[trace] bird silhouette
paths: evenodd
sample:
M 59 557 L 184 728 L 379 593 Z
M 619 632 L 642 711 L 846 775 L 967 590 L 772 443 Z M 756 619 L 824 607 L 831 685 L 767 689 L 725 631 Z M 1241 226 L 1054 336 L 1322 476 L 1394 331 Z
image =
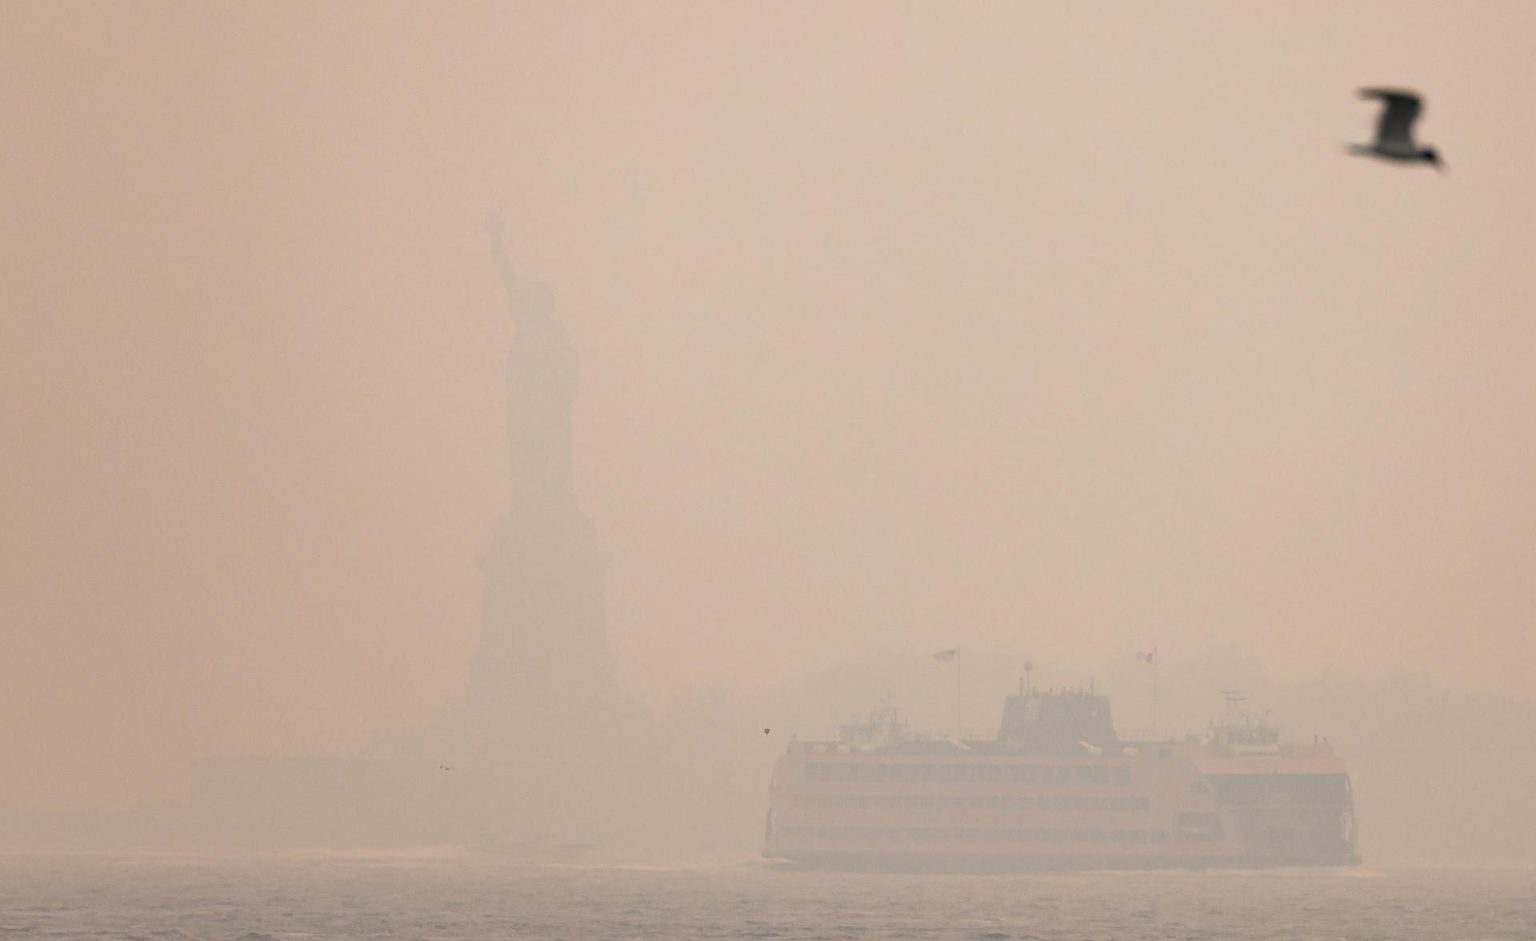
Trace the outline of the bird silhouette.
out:
M 1366 88 L 1359 91 L 1360 98 L 1380 100 L 1383 104 L 1375 139 L 1371 144 L 1350 144 L 1350 152 L 1357 155 L 1374 157 L 1400 163 L 1428 163 L 1438 170 L 1444 169 L 1436 150 L 1429 147 L 1420 148 L 1413 139 L 1412 127 L 1422 110 L 1422 101 L 1419 95 L 1411 91 L 1376 88 Z
M 763 730 L 763 734 L 766 735 L 770 734 L 771 729 L 769 728 L 764 728 Z

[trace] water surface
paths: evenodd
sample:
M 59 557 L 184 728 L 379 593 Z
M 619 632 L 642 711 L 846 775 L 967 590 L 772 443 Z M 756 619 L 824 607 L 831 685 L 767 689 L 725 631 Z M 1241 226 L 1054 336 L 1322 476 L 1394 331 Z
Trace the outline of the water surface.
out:
M 1536 872 L 1505 870 L 1283 870 L 1268 872 L 1117 872 L 999 876 L 821 874 L 772 870 L 755 863 L 689 866 L 643 865 L 527 866 L 470 857 L 216 858 L 11 856 L 0 858 L 0 939 L 204 939 L 260 941 L 399 938 L 404 939 L 770 938 L 1067 939 L 1328 939 L 1436 939 L 1536 939 Z

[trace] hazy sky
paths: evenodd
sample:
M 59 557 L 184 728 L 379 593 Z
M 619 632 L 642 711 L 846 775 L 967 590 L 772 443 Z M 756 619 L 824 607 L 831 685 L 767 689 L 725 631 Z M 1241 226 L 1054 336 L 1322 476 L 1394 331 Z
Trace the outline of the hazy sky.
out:
M 959 646 L 1016 650 L 1071 667 L 1157 643 L 1169 657 L 1223 643 L 1252 651 L 1284 679 L 1424 673 L 1440 685 L 1534 702 L 1536 591 L 1536 217 L 1535 4 L 1380 4 L 42 4 L 0 4 L 0 533 L 0 805 L 166 796 L 195 752 L 337 752 L 459 702 L 479 627 L 478 554 L 514 492 L 506 478 L 504 360 L 513 336 L 482 224 L 498 205 L 521 272 L 550 284 L 583 362 L 575 451 L 580 496 L 612 555 L 610 638 L 625 686 L 656 706 L 691 686 L 761 690 L 850 655 Z M 1410 85 L 1428 96 L 1419 132 L 1449 162 L 1446 176 L 1346 157 L 1340 144 L 1369 136 L 1376 110 L 1353 94 L 1361 84 Z

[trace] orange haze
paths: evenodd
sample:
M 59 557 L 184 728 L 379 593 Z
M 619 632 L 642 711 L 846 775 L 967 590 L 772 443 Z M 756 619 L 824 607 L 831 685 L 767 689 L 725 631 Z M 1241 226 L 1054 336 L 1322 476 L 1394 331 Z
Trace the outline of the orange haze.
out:
M 1536 435 L 1536 230 L 1534 5 L 1385 4 L 8 3 L 0 14 L 0 310 L 0 754 L 0 805 L 81 807 L 178 798 L 193 754 L 338 753 L 460 702 L 479 626 L 478 554 L 507 504 L 503 364 L 512 337 L 482 220 L 500 206 L 519 270 L 550 285 L 583 363 L 575 430 L 577 487 L 611 557 L 609 637 L 624 686 L 656 708 L 703 686 L 762 693 L 849 656 L 954 647 L 1024 651 L 1067 672 L 1156 643 L 1165 652 L 1241 647 L 1287 682 L 1419 674 L 1448 689 L 1536 702 Z M 1449 162 L 1447 176 L 1346 157 L 1340 145 L 1369 135 L 1375 109 L 1353 97 L 1360 84 L 1408 84 L 1429 99 L 1419 131 Z

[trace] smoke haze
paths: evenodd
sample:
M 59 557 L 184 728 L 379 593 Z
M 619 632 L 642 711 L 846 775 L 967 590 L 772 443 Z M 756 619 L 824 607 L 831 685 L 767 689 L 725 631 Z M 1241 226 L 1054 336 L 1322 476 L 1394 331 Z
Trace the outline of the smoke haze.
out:
M 463 709 L 482 630 L 481 552 L 518 497 L 506 450 L 508 352 L 516 338 L 481 222 L 499 208 L 512 262 L 552 290 L 581 367 L 572 420 L 574 488 L 608 558 L 606 634 L 623 703 L 666 728 L 708 727 L 693 760 L 764 769 L 783 744 L 758 727 L 813 733 L 875 703 L 814 685 L 839 664 L 881 662 L 870 698 L 934 650 L 996 651 L 993 682 L 967 689 L 966 713 L 983 733 L 1025 656 L 1074 683 L 1154 643 L 1176 664 L 1235 649 L 1246 666 L 1194 666 L 1168 730 L 1198 731 L 1215 707 L 1205 691 L 1247 682 L 1292 732 L 1327 734 L 1358 769 L 1363 845 L 1414 856 L 1414 815 L 1530 787 L 1536 550 L 1533 350 L 1536 119 L 1512 104 L 1536 86 L 1536 7 L 1397 3 L 1348 5 L 422 4 L 11 4 L 0 12 L 0 196 L 7 239 L 0 280 L 0 531 L 0 806 L 66 813 L 184 802 L 198 756 L 346 755 Z M 1368 136 L 1376 114 L 1353 89 L 1372 83 L 1413 85 L 1428 96 L 1419 131 L 1449 162 L 1445 178 L 1345 158 L 1339 144 Z M 1427 843 L 1447 859 L 1529 856 L 1534 824 L 1484 819 Z M 1376 782 L 1448 753 L 1440 803 L 1413 803 Z M 1141 722 L 1134 676 L 1115 695 L 1123 732 Z M 750 838 L 761 810 L 746 796 L 721 810 Z M 909 694 L 910 709 L 941 726 L 943 691 Z M 1430 722 L 1364 708 L 1372 702 L 1428 709 Z

